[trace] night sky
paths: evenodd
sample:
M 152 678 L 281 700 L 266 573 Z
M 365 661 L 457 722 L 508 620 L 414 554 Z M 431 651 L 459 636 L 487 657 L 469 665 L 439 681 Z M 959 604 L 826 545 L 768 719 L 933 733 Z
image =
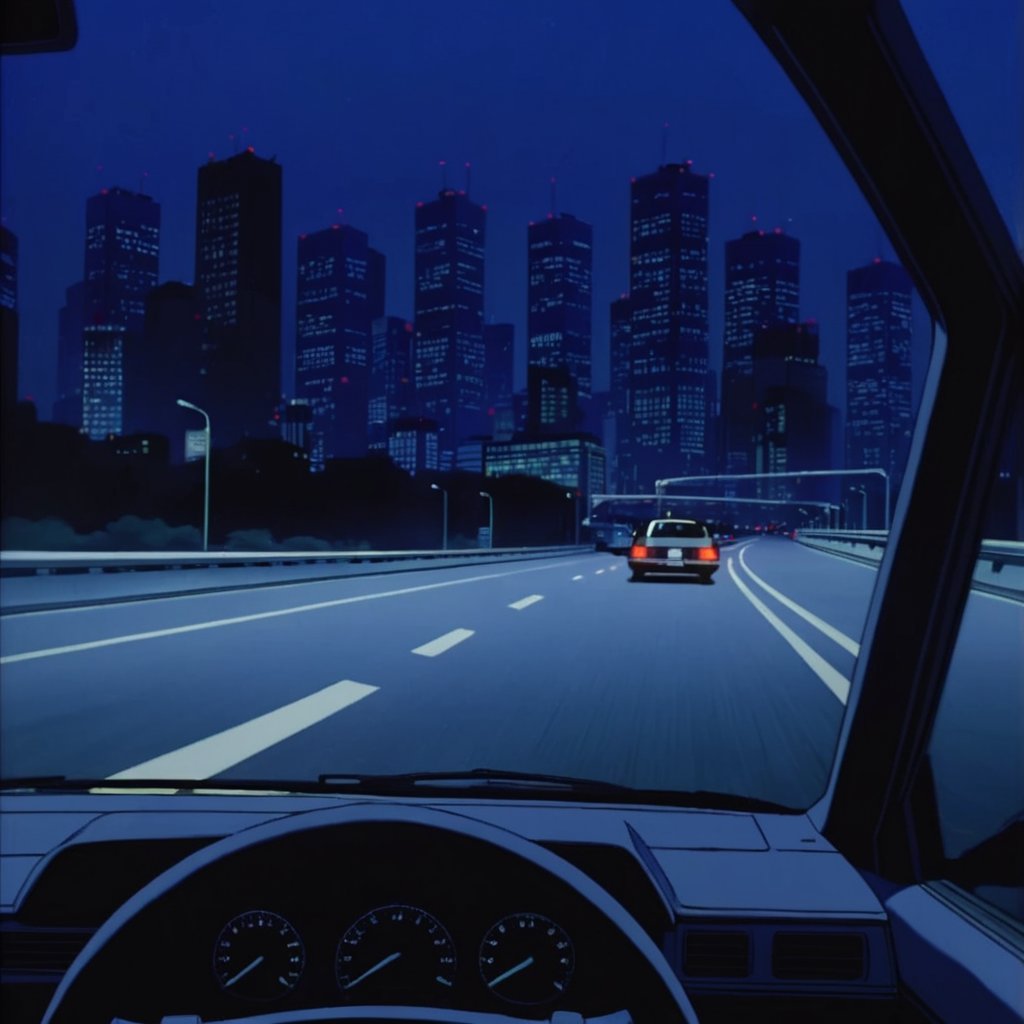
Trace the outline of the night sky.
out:
M 296 236 L 343 220 L 364 230 L 388 258 L 388 312 L 409 318 L 413 310 L 413 204 L 434 197 L 441 184 L 440 160 L 447 160 L 449 183 L 464 187 L 464 162 L 472 161 L 471 196 L 488 206 L 486 314 L 489 321 L 512 320 L 517 327 L 517 387 L 525 381 L 526 226 L 549 212 L 549 178 L 557 177 L 557 207 L 594 224 L 594 383 L 607 386 L 608 302 L 628 288 L 629 176 L 651 172 L 661 160 L 663 123 L 668 121 L 667 160 L 693 159 L 696 172 L 711 172 L 711 347 L 713 368 L 720 371 L 724 242 L 751 227 L 782 227 L 802 241 L 801 315 L 819 320 L 832 402 L 843 404 L 846 270 L 892 250 L 820 130 L 752 31 L 728 3 L 678 0 L 633 4 L 559 0 L 453 0 L 447 3 L 248 0 L 236 3 L 208 0 L 79 0 L 80 41 L 74 52 L 4 59 L 2 69 L 2 214 L 20 244 L 21 393 L 33 395 L 46 419 L 55 394 L 57 314 L 66 287 L 82 277 L 85 198 L 104 187 L 142 188 L 162 204 L 161 281 L 193 279 L 196 170 L 212 151 L 219 159 L 250 143 L 261 156 L 275 155 L 284 168 L 283 389 L 292 392 Z M 1022 10 L 1021 0 L 912 0 L 906 7 L 992 189 L 1021 243 Z M 918 311 L 915 395 L 928 345 L 927 319 Z

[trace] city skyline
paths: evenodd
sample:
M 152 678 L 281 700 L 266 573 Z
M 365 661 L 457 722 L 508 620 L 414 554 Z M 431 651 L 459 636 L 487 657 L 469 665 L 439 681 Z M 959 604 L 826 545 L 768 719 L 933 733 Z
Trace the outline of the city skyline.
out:
M 440 29 L 423 15 L 404 10 L 389 34 L 393 89 L 372 90 L 383 44 L 377 19 L 357 18 L 345 28 L 356 52 L 340 81 L 313 95 L 303 68 L 317 68 L 324 47 L 305 30 L 289 45 L 303 48 L 302 62 L 280 78 L 290 51 L 283 45 L 272 61 L 255 50 L 227 77 L 217 62 L 222 24 L 217 12 L 165 13 L 161 30 L 184 43 L 204 85 L 203 102 L 191 102 L 194 87 L 184 80 L 179 104 L 171 107 L 143 84 L 158 77 L 166 61 L 157 36 L 138 32 L 138 14 L 115 2 L 83 15 L 82 31 L 92 44 L 72 55 L 24 61 L 4 62 L 4 218 L 22 241 L 22 328 L 31 341 L 20 391 L 37 395 L 45 409 L 54 391 L 55 311 L 73 278 L 61 236 L 76 229 L 84 196 L 113 183 L 150 191 L 165 209 L 163 279 L 190 281 L 192 174 L 211 148 L 220 158 L 249 143 L 287 166 L 284 238 L 343 220 L 369 231 L 389 260 L 389 313 L 410 316 L 413 280 L 407 242 L 410 204 L 441 184 L 437 160 L 447 156 L 449 181 L 463 185 L 465 159 L 473 162 L 471 195 L 491 204 L 488 259 L 493 265 L 485 319 L 515 324 L 517 388 L 525 382 L 525 310 L 520 306 L 525 274 L 520 245 L 528 222 L 546 204 L 550 176 L 558 176 L 559 205 L 594 225 L 595 377 L 599 391 L 607 380 L 607 319 L 599 312 L 627 283 L 628 212 L 624 207 L 628 178 L 657 164 L 664 120 L 668 120 L 667 159 L 692 159 L 717 173 L 719 186 L 711 211 L 710 332 L 712 367 L 720 366 L 723 239 L 739 236 L 754 213 L 768 230 L 778 225 L 802 238 L 807 264 L 804 287 L 818 317 L 833 402 L 843 391 L 844 271 L 877 255 L 892 258 L 862 200 L 798 98 L 734 11 L 665 11 L 611 28 L 580 11 L 553 16 L 532 7 L 481 14 L 458 6 L 442 18 L 446 25 L 468 19 L 452 39 L 460 61 L 442 68 L 435 84 L 448 95 L 453 83 L 475 74 L 480 87 L 451 94 L 453 102 L 422 118 L 431 90 L 418 99 L 414 88 L 427 53 L 416 42 L 420 29 L 432 40 Z M 673 77 L 650 26 L 658 19 L 693 36 L 692 75 L 706 86 L 691 96 Z M 143 41 L 114 84 L 90 71 L 92 61 L 132 33 Z M 618 96 L 602 81 L 604 57 L 615 52 L 634 65 L 641 40 L 652 48 Z M 294 295 L 288 295 L 296 253 L 284 246 L 283 369 L 294 366 Z M 516 46 L 531 38 L 531 78 L 512 89 Z M 329 108 L 337 131 L 317 131 L 311 119 Z M 482 49 L 464 53 L 458 41 L 480 34 Z M 64 111 L 68 75 L 83 86 Z M 251 44 L 245 26 L 234 26 L 241 51 Z M 750 71 L 743 83 L 731 80 L 737 61 Z M 43 127 L 49 118 L 66 126 L 58 136 Z M 568 29 L 575 33 L 571 54 L 560 42 Z M 370 124 L 393 124 L 396 130 L 370 133 Z M 550 110 L 531 101 L 542 93 Z M 700 45 L 713 34 L 716 47 Z
M 705 392 L 718 378 L 708 363 L 707 216 L 711 177 L 697 174 L 688 164 L 667 164 L 633 182 L 632 294 L 611 304 L 611 310 L 628 305 L 631 338 L 624 373 L 612 366 L 633 413 L 622 417 L 623 395 L 611 395 L 610 408 L 617 411 L 617 482 L 634 491 L 662 473 L 736 469 L 716 447 L 713 413 L 719 397 Z M 279 219 L 281 165 L 257 157 L 252 149 L 222 162 L 210 159 L 198 171 L 196 260 L 205 289 L 165 282 L 161 289 L 194 290 L 202 305 L 201 376 L 220 428 L 225 405 L 209 386 L 214 375 L 232 383 L 237 415 L 217 432 L 222 444 L 245 436 L 267 436 L 275 401 L 241 414 L 239 376 L 258 353 L 247 348 L 231 355 L 228 377 L 218 371 L 217 344 L 227 326 L 241 337 L 265 336 L 259 358 L 269 371 L 280 339 L 273 329 L 275 299 L 281 294 Z M 486 207 L 473 203 L 463 190 L 442 189 L 435 201 L 416 203 L 419 299 L 410 370 L 419 385 L 413 401 L 414 413 L 440 422 L 441 468 L 455 466 L 458 446 L 485 432 L 493 366 L 484 363 L 485 338 L 497 325 L 482 326 Z M 370 248 L 366 232 L 335 223 L 318 233 L 299 235 L 299 336 L 308 339 L 298 353 L 299 399 L 311 406 L 313 467 L 322 470 L 325 459 L 365 455 L 373 324 L 384 315 L 384 255 Z M 94 438 L 154 428 L 163 415 L 139 416 L 148 404 L 146 360 L 141 354 L 143 310 L 148 322 L 159 260 L 160 207 L 151 197 L 114 188 L 87 200 L 85 288 L 77 322 L 83 326 L 84 429 Z M 724 381 L 742 371 L 765 328 L 793 322 L 799 311 L 800 242 L 778 229 L 752 231 L 726 242 L 726 324 Z M 577 337 L 589 329 L 590 226 L 565 213 L 541 223 L 549 230 L 528 233 L 531 313 L 556 313 L 549 326 L 560 326 L 563 306 L 577 307 Z M 536 370 L 554 374 L 548 400 L 530 384 L 530 432 L 584 429 L 572 412 L 590 373 L 570 332 L 553 344 L 545 334 Z M 898 416 L 910 422 L 910 286 L 907 279 L 899 357 L 902 370 Z M 164 392 L 172 361 L 161 353 L 162 374 L 148 374 L 154 392 Z M 262 257 L 257 271 L 239 252 L 242 239 Z M 894 265 L 876 260 L 847 272 L 849 277 Z M 559 251 L 564 245 L 583 252 L 582 262 Z M 818 326 L 814 320 L 814 364 L 818 364 Z M 330 393 L 334 372 L 339 383 L 337 404 Z M 842 463 L 860 468 L 865 462 L 847 455 Z M 822 366 L 820 391 L 823 400 L 828 371 Z M 252 327 L 237 328 L 256 309 Z M 633 463 L 631 484 L 620 472 Z M 804 465 L 823 469 L 828 457 Z M 656 408 L 643 396 L 661 394 Z M 895 448 L 880 461 L 893 465 Z M 88 411 L 101 394 L 99 414 Z M 678 370 L 685 362 L 693 379 Z

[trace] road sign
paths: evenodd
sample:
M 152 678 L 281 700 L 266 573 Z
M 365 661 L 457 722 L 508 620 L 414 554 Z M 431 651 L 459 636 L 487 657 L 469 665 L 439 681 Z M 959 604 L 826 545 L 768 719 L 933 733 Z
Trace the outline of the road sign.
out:
M 206 453 L 206 432 L 203 428 L 199 430 L 189 430 L 185 432 L 185 458 L 186 462 L 202 459 Z

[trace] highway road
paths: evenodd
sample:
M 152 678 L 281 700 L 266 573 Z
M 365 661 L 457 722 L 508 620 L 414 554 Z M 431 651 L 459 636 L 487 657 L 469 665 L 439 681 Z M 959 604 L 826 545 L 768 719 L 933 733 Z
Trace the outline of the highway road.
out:
M 821 795 L 832 760 L 876 570 L 784 539 L 764 538 L 723 548 L 721 569 L 710 587 L 677 578 L 631 583 L 625 559 L 598 552 L 510 564 L 479 565 L 3 616 L 0 638 L 0 773 L 6 776 L 313 778 L 322 773 L 458 770 L 479 766 L 597 778 L 639 787 L 728 791 L 804 808 Z M 993 646 L 1023 635 L 1024 604 L 972 594 L 959 672 L 971 674 L 974 660 L 992 664 Z M 1015 686 L 997 656 L 986 685 L 1013 710 Z

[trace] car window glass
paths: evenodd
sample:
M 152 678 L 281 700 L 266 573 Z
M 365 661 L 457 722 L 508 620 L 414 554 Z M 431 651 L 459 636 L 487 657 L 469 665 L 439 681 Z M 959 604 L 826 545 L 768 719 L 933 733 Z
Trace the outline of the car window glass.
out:
M 701 538 L 706 537 L 706 531 L 704 527 L 698 524 L 678 522 L 664 522 L 653 524 L 649 533 L 650 537 Z
M 962 0 L 903 0 L 903 6 L 916 36 L 995 199 L 1014 236 L 1018 249 L 1024 246 L 1024 63 L 1024 3 L 982 3 L 966 5 Z
M 937 813 L 940 849 L 933 851 L 938 865 L 935 876 L 955 883 L 1024 923 L 1024 465 L 1024 405 L 1021 401 L 1002 451 L 971 591 L 967 603 L 928 750 Z
M 454 0 L 440 7 L 403 0 L 172 4 L 81 3 L 79 47 L 2 66 L 3 322 L 18 322 L 17 370 L 1 374 L 14 424 L 3 436 L 3 548 L 74 556 L 81 571 L 3 580 L 9 603 L 97 601 L 85 614 L 4 619 L 3 773 L 91 777 L 187 768 L 191 745 L 265 719 L 290 723 L 296 700 L 324 713 L 301 733 L 272 734 L 215 766 L 224 778 L 280 779 L 486 767 L 596 779 L 648 791 L 715 792 L 807 809 L 827 787 L 884 540 L 930 358 L 931 324 L 869 205 L 806 103 L 735 4 L 650 0 L 621 18 L 586 0 Z M 670 519 L 642 580 L 633 580 L 626 530 Z M 164 566 L 149 572 L 102 573 L 97 551 Z M 159 604 L 141 600 L 154 585 L 208 592 Z M 79 678 L 72 706 L 56 699 Z

